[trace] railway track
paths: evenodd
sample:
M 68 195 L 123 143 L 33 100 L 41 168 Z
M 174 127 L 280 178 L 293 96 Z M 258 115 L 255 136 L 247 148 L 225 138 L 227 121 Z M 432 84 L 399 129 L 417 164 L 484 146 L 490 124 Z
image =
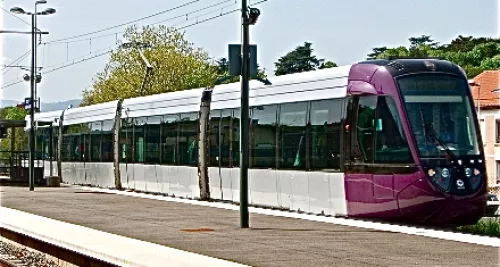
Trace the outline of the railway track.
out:
M 60 266 L 52 261 L 48 260 L 44 254 L 26 249 L 6 242 L 0 241 L 0 267 L 55 267 Z
M 0 267 L 22 267 L 29 266 L 29 265 L 24 263 L 23 261 L 16 258 L 7 254 L 0 254 Z

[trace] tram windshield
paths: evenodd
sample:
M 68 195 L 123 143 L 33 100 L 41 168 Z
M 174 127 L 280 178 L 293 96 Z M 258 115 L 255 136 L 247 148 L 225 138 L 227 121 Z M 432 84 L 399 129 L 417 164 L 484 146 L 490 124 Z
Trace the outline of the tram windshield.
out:
M 398 83 L 404 99 L 408 117 L 421 157 L 426 158 L 432 158 L 445 157 L 447 154 L 456 157 L 479 154 L 478 137 L 476 130 L 474 116 L 469 102 L 467 90 L 469 90 L 467 83 L 463 79 L 454 76 L 439 74 L 421 74 L 417 75 L 408 76 L 398 79 Z

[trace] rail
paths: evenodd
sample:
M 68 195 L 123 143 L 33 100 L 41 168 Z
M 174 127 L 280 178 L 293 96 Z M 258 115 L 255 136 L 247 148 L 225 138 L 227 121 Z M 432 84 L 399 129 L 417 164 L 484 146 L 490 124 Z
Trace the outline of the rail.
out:
M 29 248 L 44 254 L 49 255 L 65 262 L 78 266 L 85 266 L 108 267 L 113 267 L 118 266 L 86 255 L 76 252 L 73 249 L 61 247 L 28 235 L 2 227 L 0 227 L 0 236 L 11 241 L 23 246 L 29 247 Z

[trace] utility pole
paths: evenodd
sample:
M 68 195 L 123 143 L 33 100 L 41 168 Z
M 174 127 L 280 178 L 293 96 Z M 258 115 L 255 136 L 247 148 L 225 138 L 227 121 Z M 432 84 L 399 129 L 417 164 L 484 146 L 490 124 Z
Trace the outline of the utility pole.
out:
M 249 48 L 250 44 L 249 35 L 249 28 L 250 24 L 247 0 L 242 0 L 242 39 L 242 61 L 241 84 L 241 104 L 240 127 L 240 218 L 241 228 L 249 228 L 248 194 L 248 179 L 249 157 L 249 90 L 250 68 L 250 53 Z
M 35 13 L 31 14 L 32 22 L 32 60 L 30 86 L 30 129 L 29 144 L 30 148 L 29 159 L 29 190 L 34 192 L 34 173 L 35 167 L 34 169 L 35 139 L 35 125 L 34 121 L 35 101 L 34 97 L 35 93 L 35 84 L 36 80 L 35 75 L 35 63 L 36 65 L 35 59 L 36 51 L 35 53 L 36 45 L 36 38 L 35 17 Z
M 34 174 L 35 140 L 35 120 L 34 116 L 35 106 L 35 89 L 37 78 L 35 75 L 36 61 L 36 35 L 38 31 L 36 27 L 36 15 L 48 15 L 53 14 L 57 11 L 52 8 L 48 8 L 41 12 L 27 12 L 23 9 L 19 7 L 15 7 L 10 9 L 11 13 L 30 15 L 32 27 L 31 26 L 32 44 L 32 48 L 31 52 L 32 58 L 31 64 L 30 79 L 30 123 L 29 140 L 29 145 L 30 149 L 29 154 L 29 190 L 34 191 Z M 47 3 L 43 0 L 39 0 L 36 4 Z

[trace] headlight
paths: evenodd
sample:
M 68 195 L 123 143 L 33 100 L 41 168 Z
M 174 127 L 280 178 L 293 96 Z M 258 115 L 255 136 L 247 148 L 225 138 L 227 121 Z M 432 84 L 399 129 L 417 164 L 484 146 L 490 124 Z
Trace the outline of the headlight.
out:
M 443 168 L 441 174 L 442 177 L 445 178 L 449 178 L 450 174 L 448 169 L 447 168 Z
M 446 168 L 441 169 L 437 168 L 438 169 L 428 169 L 427 173 L 434 183 L 441 189 L 445 191 L 449 191 L 451 180 L 450 170 Z

